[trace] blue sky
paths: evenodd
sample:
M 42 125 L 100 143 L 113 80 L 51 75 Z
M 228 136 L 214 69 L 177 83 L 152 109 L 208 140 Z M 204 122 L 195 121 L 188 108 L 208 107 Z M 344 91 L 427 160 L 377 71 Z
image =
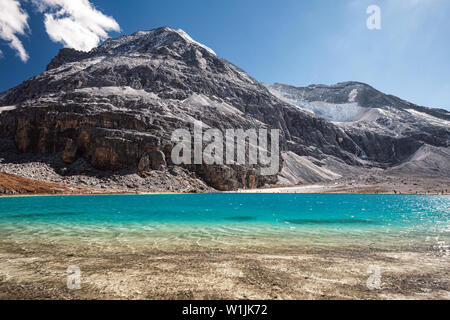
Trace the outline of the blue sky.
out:
M 450 0 L 319 0 L 311 1 L 289 0 L 272 1 L 256 0 L 229 0 L 225 1 L 207 0 L 131 0 L 127 1 L 91 0 L 96 9 L 93 13 L 102 15 L 89 17 L 91 11 L 81 8 L 82 15 L 76 17 L 78 24 L 90 23 L 90 17 L 97 22 L 103 18 L 97 37 L 103 39 L 102 31 L 113 37 L 162 26 L 168 26 L 185 30 L 194 39 L 210 47 L 220 56 L 239 66 L 260 81 L 268 83 L 278 82 L 301 86 L 320 83 L 329 84 L 348 80 L 365 82 L 386 93 L 390 93 L 417 104 L 450 109 Z M 0 91 L 6 90 L 43 71 L 50 60 L 63 45 L 89 47 L 97 38 L 90 38 L 88 43 L 80 43 L 86 36 L 81 32 L 64 33 L 58 18 L 70 16 L 72 9 L 67 7 L 65 13 L 58 16 L 57 11 L 63 9 L 68 0 L 21 0 L 21 8 L 29 17 L 22 33 L 14 33 L 29 57 L 25 63 L 18 54 L 17 46 L 11 49 L 10 33 L 0 39 Z M 381 9 L 381 30 L 369 30 L 366 25 L 368 5 L 377 4 Z M 2 21 L 10 22 L 10 16 L 1 18 L 3 9 L 0 13 L 0 27 Z M 82 2 L 89 4 L 88 0 L 69 0 Z M 13 2 L 19 0 L 1 0 Z

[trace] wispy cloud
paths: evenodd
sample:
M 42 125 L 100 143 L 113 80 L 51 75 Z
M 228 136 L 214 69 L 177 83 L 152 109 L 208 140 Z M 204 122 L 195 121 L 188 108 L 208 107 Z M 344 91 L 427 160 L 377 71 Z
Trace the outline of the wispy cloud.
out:
M 61 43 L 66 47 L 74 48 L 78 50 L 87 51 L 97 46 L 100 42 L 108 37 L 108 31 L 120 31 L 120 26 L 113 17 L 105 15 L 94 7 L 88 0 L 31 0 L 44 15 L 44 23 L 47 32 L 52 41 Z
M 15 50 L 22 61 L 25 62 L 29 59 L 29 57 L 22 43 L 19 39 L 17 35 L 24 35 L 29 28 L 28 25 L 28 14 L 22 9 L 20 4 L 18 0 L 0 0 L 0 38 L 9 42 L 9 46 Z M 0 50 L 0 58 L 2 54 Z
M 106 15 L 101 12 L 88 0 L 27 0 L 34 4 L 43 16 L 44 23 L 47 33 L 52 41 L 62 43 L 64 46 L 84 51 L 88 51 L 97 46 L 101 41 L 107 39 L 109 31 L 120 31 L 120 27 L 114 18 Z M 21 6 L 19 0 L 0 0 L 0 38 L 8 42 L 9 46 L 15 50 L 22 61 L 25 62 L 30 58 L 18 36 L 24 35 L 30 30 L 28 23 L 29 16 Z M 0 49 L 0 58 L 4 55 Z

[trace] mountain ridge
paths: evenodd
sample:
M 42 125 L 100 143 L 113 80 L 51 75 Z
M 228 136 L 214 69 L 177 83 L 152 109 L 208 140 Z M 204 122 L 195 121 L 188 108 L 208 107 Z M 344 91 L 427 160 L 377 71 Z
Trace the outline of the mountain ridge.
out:
M 305 87 L 301 87 L 275 82 L 273 85 L 265 84 L 266 86 L 274 88 L 284 87 L 289 88 L 296 90 L 312 90 L 316 89 L 337 90 L 349 87 L 359 86 L 364 87 L 374 92 L 378 95 L 382 95 L 388 98 L 392 99 L 412 108 L 418 109 L 427 113 L 433 114 L 439 116 L 437 117 L 442 117 L 446 120 L 450 120 L 450 112 L 442 108 L 437 108 L 426 106 L 419 105 L 403 99 L 391 94 L 386 94 L 378 90 L 369 84 L 357 81 L 347 81 L 345 82 L 339 82 L 335 84 L 328 85 L 322 84 L 312 84 Z
M 84 175 L 87 165 L 97 178 L 111 171 L 115 177 L 126 171 L 128 186 L 130 179 L 138 181 L 137 188 L 149 188 L 152 184 L 149 172 L 156 172 L 170 184 L 181 177 L 196 187 L 201 186 L 205 191 L 209 187 L 224 191 L 284 184 L 306 183 L 346 178 L 372 171 L 383 176 L 385 168 L 392 168 L 405 162 L 425 144 L 437 148 L 449 148 L 450 135 L 446 119 L 440 119 L 442 111 L 423 112 L 420 107 L 395 97 L 384 94 L 366 84 L 355 82 L 346 82 L 332 86 L 314 85 L 304 88 L 281 85 L 264 85 L 233 64 L 219 57 L 210 49 L 192 39 L 183 31 L 164 27 L 107 40 L 88 53 L 64 48 L 50 62 L 46 71 L 3 93 L 0 110 L 0 138 L 12 140 L 19 154 L 59 154 L 59 158 L 52 167 L 64 183 L 69 177 Z M 173 146 L 169 133 L 178 128 L 191 128 L 193 121 L 201 121 L 206 128 L 279 129 L 282 165 L 278 175 L 268 177 L 260 175 L 260 166 L 211 165 L 175 166 L 169 158 Z M 315 101 L 314 110 L 330 110 L 342 104 L 350 104 L 357 114 L 351 114 L 353 121 L 331 121 L 311 113 L 310 107 Z M 3 154 L 2 167 L 6 170 L 10 166 L 8 149 Z M 74 162 L 86 161 L 85 169 L 74 168 Z M 99 179 L 105 183 L 115 185 L 110 181 Z M 179 187 L 190 190 L 185 183 Z M 447 173 L 445 165 L 440 172 Z

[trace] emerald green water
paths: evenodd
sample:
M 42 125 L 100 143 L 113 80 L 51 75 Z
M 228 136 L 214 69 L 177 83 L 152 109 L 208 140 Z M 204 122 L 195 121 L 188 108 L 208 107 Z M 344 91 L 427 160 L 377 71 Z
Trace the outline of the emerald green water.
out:
M 165 248 L 169 245 L 219 247 L 234 245 L 250 247 L 255 246 L 291 246 L 296 245 L 311 246 L 320 245 L 327 246 L 356 245 L 385 246 L 439 246 L 447 251 L 450 238 L 450 196 L 392 195 L 332 195 L 310 194 L 195 194 L 191 195 L 140 195 L 22 197 L 0 198 L 0 239 L 17 242 L 34 240 L 52 243 L 68 243 L 75 241 L 97 244 L 118 245 L 129 245 L 131 249 L 137 244 L 151 248 Z

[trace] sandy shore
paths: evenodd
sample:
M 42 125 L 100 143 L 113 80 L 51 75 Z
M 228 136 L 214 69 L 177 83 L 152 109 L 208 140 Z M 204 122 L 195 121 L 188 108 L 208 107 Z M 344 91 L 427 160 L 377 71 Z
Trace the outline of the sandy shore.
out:
M 247 193 L 324 193 L 347 194 L 410 194 L 433 195 L 450 195 L 450 179 L 446 178 L 432 177 L 427 178 L 410 176 L 410 177 L 401 176 L 397 177 L 388 177 L 378 181 L 369 177 L 364 177 L 352 179 L 341 179 L 334 181 L 290 187 L 277 187 L 254 190 L 241 190 L 238 192 Z
M 392 177 L 384 177 L 380 180 L 370 176 L 352 179 L 341 179 L 334 181 L 296 186 L 288 187 L 277 187 L 247 190 L 241 190 L 235 191 L 241 193 L 312 193 L 383 194 L 408 194 L 441 195 L 450 195 L 450 179 L 446 178 L 432 177 L 427 178 L 410 176 Z M 0 172 L 0 197 L 5 196 L 31 196 L 54 195 L 114 195 L 139 194 L 143 195 L 150 194 L 180 194 L 179 192 L 163 191 L 141 191 L 130 192 L 129 190 L 113 189 L 100 189 L 58 184 L 38 181 Z
M 238 299 L 450 299 L 450 260 L 447 252 L 432 248 L 380 249 L 359 247 L 347 248 L 288 248 L 240 250 L 236 248 L 225 250 L 198 248 L 177 249 L 162 251 L 137 251 L 128 246 L 105 247 L 101 245 L 87 246 L 75 243 L 69 247 L 56 243 L 37 243 L 21 244 L 5 239 L 0 241 L 0 299 Z M 67 268 L 70 264 L 81 268 L 81 290 L 67 290 Z M 368 270 L 370 265 L 379 267 L 381 284 L 379 289 L 369 290 L 367 284 L 370 274 Z

